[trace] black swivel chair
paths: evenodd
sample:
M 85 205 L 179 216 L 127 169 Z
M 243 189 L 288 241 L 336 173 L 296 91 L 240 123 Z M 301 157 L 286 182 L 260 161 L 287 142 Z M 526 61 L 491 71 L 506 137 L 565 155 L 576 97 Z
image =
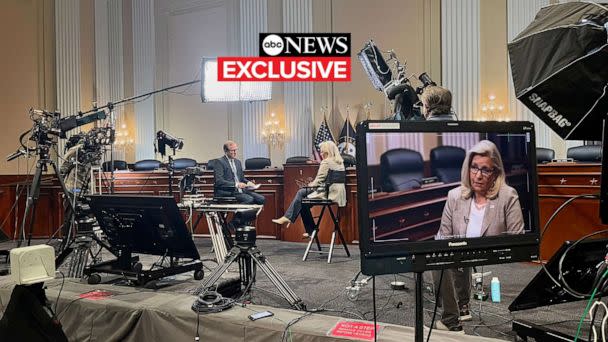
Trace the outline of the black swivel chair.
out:
M 286 164 L 306 164 L 310 159 L 309 157 L 303 156 L 294 156 L 286 159 Z
M 128 165 L 126 161 L 118 160 L 114 160 L 114 170 L 126 170 L 128 169 Z M 110 165 L 111 167 L 111 161 L 107 161 L 102 164 L 102 170 L 105 172 L 110 172 L 111 170 Z
M 439 146 L 430 150 L 431 174 L 437 177 L 440 182 L 447 183 L 457 182 L 461 180 L 461 173 L 462 165 L 466 155 L 466 151 L 460 147 L 452 146 Z
M 152 171 L 157 169 L 160 167 L 161 163 L 160 161 L 152 159 L 147 159 L 145 160 L 141 160 L 136 162 L 133 167 L 133 171 Z
M 189 167 L 193 167 L 197 166 L 197 161 L 193 159 L 189 158 L 179 158 L 173 160 L 173 169 L 176 170 L 183 170 Z
M 245 169 L 248 170 L 256 170 L 263 169 L 266 167 L 271 165 L 271 161 L 269 158 L 259 157 L 256 157 L 252 158 L 246 159 L 245 164 Z
M 236 202 L 236 198 L 234 194 L 236 190 L 235 186 L 226 186 L 222 187 L 220 186 L 216 186 L 217 182 L 215 180 L 215 171 L 214 173 L 214 193 L 213 198 L 214 202 L 221 203 L 232 203 Z M 220 162 L 216 159 L 210 159 L 207 164 L 207 170 L 215 170 L 215 164 Z
M 538 147 L 536 149 L 536 154 L 537 164 L 541 164 L 551 162 L 555 157 L 555 152 L 553 149 Z
M 206 166 L 206 170 L 212 170 L 210 171 L 214 170 L 214 166 L 216 161 L 216 159 L 211 159 L 207 162 Z
M 356 159 L 352 155 L 346 154 L 341 154 L 342 157 L 344 161 L 344 165 L 345 167 L 349 167 L 356 166 Z
M 575 161 L 586 162 L 601 162 L 602 152 L 602 145 L 585 145 L 583 146 L 572 147 L 567 150 L 567 158 L 571 158 Z
M 419 187 L 424 174 L 424 170 L 423 159 L 419 152 L 403 148 L 398 148 L 387 151 L 381 155 L 380 162 L 381 178 L 383 191 L 387 192 L 404 191 Z
M 325 196 L 320 198 L 304 198 L 301 205 L 308 207 L 308 211 L 302 211 L 302 213 L 310 213 L 310 209 L 315 206 L 321 206 L 322 208 L 318 217 L 307 217 L 310 215 L 302 215 L 303 224 L 314 227 L 302 260 L 305 262 L 310 252 L 328 254 L 327 263 L 331 263 L 336 237 L 338 236 L 348 257 L 351 256 L 347 246 L 346 241 L 340 229 L 339 220 L 339 208 L 335 213 L 332 207 L 336 203 L 327 198 L 330 188 L 332 184 L 346 184 L 346 175 L 345 171 L 329 170 L 325 182 Z M 328 252 L 323 250 L 318 237 L 319 227 L 326 209 L 330 214 L 334 227 Z M 317 251 L 311 249 L 314 240 L 317 246 Z

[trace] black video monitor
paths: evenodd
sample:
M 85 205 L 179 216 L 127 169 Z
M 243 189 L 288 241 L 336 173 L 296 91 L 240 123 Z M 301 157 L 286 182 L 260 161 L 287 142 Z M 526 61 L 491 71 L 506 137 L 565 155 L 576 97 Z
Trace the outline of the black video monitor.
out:
M 562 267 L 563 276 L 569 287 L 581 294 L 590 294 L 593 290 L 593 285 L 597 277 L 598 266 L 604 262 L 608 249 L 608 239 L 591 239 L 582 242 L 570 249 L 563 262 Z M 542 268 L 509 306 L 509 311 L 516 311 L 588 299 L 572 295 L 564 289 L 563 284 L 556 284 Z M 559 262 L 566 251 L 573 245 L 573 241 L 565 241 L 558 251 L 554 254 L 545 266 L 553 278 L 559 282 Z M 606 297 L 608 289 L 604 286 L 597 292 L 596 297 Z
M 114 249 L 136 253 L 171 256 L 181 258 L 200 259 L 200 256 L 173 197 L 163 196 L 103 195 L 91 195 L 91 208 L 96 217 L 100 227 L 106 235 L 110 244 Z
M 367 275 L 385 274 L 534 260 L 538 258 L 539 229 L 538 218 L 537 183 L 534 125 L 529 122 L 465 122 L 430 121 L 422 122 L 366 121 L 359 125 L 357 131 L 357 166 L 359 213 L 359 224 L 362 271 Z

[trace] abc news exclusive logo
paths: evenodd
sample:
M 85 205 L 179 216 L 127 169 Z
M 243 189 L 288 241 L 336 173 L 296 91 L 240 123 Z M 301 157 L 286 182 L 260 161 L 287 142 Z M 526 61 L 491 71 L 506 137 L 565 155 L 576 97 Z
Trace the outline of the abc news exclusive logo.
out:
M 218 57 L 218 81 L 342 81 L 346 82 L 351 80 L 351 65 L 350 52 L 351 40 L 350 33 L 259 33 L 259 57 Z

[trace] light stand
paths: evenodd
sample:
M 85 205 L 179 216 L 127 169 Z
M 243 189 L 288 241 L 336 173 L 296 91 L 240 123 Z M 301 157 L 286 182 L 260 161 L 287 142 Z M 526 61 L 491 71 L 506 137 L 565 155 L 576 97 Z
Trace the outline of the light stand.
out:
M 423 300 L 423 272 L 416 272 L 415 275 L 415 342 L 424 342 L 424 325 L 423 327 L 424 318 L 423 311 L 424 313 Z
M 184 145 L 182 138 L 176 138 L 169 134 L 161 130 L 157 132 L 156 136 L 155 151 L 159 153 L 163 159 L 166 154 L 166 147 L 169 146 L 173 152 L 173 156 L 175 156 L 176 150 L 181 150 Z M 166 166 L 168 171 L 169 183 L 169 195 L 173 197 L 173 187 L 174 165 L 174 161 L 172 156 L 168 156 L 168 162 Z
M 602 137 L 602 151 L 601 168 L 600 191 L 600 205 L 599 212 L 601 220 L 603 224 L 608 224 L 608 160 L 607 156 L 608 146 L 608 118 L 604 118 L 602 122 L 603 126 Z
M 174 166 L 174 159 L 171 157 L 173 156 L 168 156 L 168 162 L 167 167 L 169 178 L 169 196 L 173 196 L 173 186 Z
M 110 146 L 110 182 L 109 193 L 112 194 L 114 193 L 115 176 L 114 171 L 115 170 L 114 165 L 114 146 L 115 142 L 113 140 Z M 110 113 L 110 124 L 113 131 L 115 132 L 115 123 L 114 104 L 110 103 L 109 102 L 107 106 Z

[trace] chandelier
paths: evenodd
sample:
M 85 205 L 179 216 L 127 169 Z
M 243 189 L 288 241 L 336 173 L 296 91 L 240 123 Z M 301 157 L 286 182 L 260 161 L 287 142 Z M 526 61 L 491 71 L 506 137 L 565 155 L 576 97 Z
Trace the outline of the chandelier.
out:
M 262 133 L 262 138 L 268 145 L 273 146 L 279 146 L 283 144 L 285 140 L 285 133 L 283 128 L 281 128 L 279 121 L 274 112 L 272 112 L 268 120 L 264 123 L 264 127 Z
M 496 96 L 491 93 L 488 97 L 488 102 L 481 104 L 481 121 L 501 121 L 508 120 L 505 115 L 504 110 L 505 109 L 504 105 L 496 103 Z

